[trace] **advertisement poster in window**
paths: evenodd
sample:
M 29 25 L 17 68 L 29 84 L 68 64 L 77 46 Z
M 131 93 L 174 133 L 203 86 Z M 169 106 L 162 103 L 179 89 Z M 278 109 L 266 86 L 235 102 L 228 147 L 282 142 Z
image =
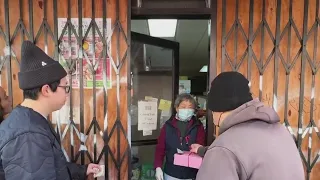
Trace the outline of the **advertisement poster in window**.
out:
M 186 93 L 190 93 L 191 91 L 191 81 L 189 80 L 179 80 L 179 94 Z
M 72 79 L 71 83 L 73 88 L 80 88 L 80 63 L 82 63 L 83 81 L 83 86 L 88 89 L 92 89 L 94 85 L 98 88 L 103 88 L 112 89 L 111 71 L 112 72 L 111 62 L 107 52 L 104 58 L 103 49 L 103 40 L 98 32 L 98 28 L 101 34 L 103 33 L 103 18 L 95 18 L 96 27 L 93 22 L 92 24 L 91 18 L 82 18 L 82 33 L 85 37 L 82 46 L 83 51 L 81 54 L 81 50 L 79 47 L 77 38 L 79 35 L 78 29 L 79 27 L 79 22 L 78 18 L 71 18 L 71 23 L 73 28 L 67 25 L 67 18 L 58 18 L 58 33 L 60 38 L 59 51 L 59 61 L 62 65 L 67 71 L 71 71 Z M 106 22 L 105 39 L 107 43 L 107 51 L 111 52 L 109 39 L 111 38 L 111 19 L 107 17 Z M 95 27 L 95 34 L 93 37 L 93 27 Z M 69 34 L 69 28 L 71 32 L 69 36 Z M 95 83 L 94 82 L 94 75 L 95 77 Z M 88 28 L 89 32 L 87 34 Z

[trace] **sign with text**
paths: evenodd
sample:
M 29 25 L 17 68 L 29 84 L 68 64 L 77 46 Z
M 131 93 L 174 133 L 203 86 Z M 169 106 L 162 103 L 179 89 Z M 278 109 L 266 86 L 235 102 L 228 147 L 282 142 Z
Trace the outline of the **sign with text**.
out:
M 158 111 L 157 106 L 157 102 L 151 101 L 139 101 L 138 104 L 138 129 L 139 131 L 152 130 L 156 130 L 157 128 L 157 113 Z

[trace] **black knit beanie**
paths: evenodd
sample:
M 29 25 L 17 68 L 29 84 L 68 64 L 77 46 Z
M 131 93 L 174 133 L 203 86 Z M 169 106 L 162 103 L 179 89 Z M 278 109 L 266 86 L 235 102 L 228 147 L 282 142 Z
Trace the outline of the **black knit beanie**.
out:
M 252 100 L 252 95 L 250 91 L 249 85 L 249 81 L 241 74 L 237 72 L 231 71 L 233 72 L 224 72 L 220 74 L 211 82 L 211 86 L 210 91 L 208 94 L 208 107 L 211 111 L 216 112 L 224 112 L 228 111 L 233 110 L 246 103 Z
M 50 57 L 38 47 L 29 41 L 23 41 L 21 49 L 21 53 L 20 72 L 18 73 L 19 81 L 19 87 L 23 90 L 37 88 L 42 86 L 46 84 L 50 84 L 59 80 L 66 76 L 67 74 L 64 68 L 60 64 L 59 62 L 54 60 Z

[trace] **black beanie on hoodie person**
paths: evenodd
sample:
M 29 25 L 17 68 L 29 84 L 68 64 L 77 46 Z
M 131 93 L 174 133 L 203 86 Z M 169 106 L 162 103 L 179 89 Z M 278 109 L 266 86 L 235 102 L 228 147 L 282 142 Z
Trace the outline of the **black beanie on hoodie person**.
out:
M 23 41 L 21 49 L 21 53 L 20 72 L 18 73 L 19 81 L 19 85 L 20 89 L 25 90 L 29 89 L 38 88 L 44 85 L 53 83 L 60 80 L 67 75 L 65 70 L 58 61 L 56 61 L 50 57 L 38 47 L 30 41 Z
M 225 112 L 233 110 L 246 103 L 253 100 L 250 90 L 249 86 L 249 82 L 241 73 L 233 71 L 228 72 L 223 72 L 218 75 L 211 83 L 210 90 L 208 94 L 208 109 L 214 112 Z

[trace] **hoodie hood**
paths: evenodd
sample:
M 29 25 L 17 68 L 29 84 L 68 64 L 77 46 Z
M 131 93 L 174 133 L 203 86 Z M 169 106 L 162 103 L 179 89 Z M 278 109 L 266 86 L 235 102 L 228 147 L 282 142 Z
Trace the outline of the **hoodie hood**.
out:
M 231 114 L 226 117 L 223 121 L 219 129 L 219 134 L 221 134 L 231 127 L 235 125 L 249 121 L 255 120 L 258 121 L 263 121 L 271 124 L 280 122 L 280 119 L 278 115 L 275 110 L 270 107 L 265 106 L 262 102 L 259 101 L 259 99 L 254 99 L 254 100 L 247 102 L 231 112 Z

